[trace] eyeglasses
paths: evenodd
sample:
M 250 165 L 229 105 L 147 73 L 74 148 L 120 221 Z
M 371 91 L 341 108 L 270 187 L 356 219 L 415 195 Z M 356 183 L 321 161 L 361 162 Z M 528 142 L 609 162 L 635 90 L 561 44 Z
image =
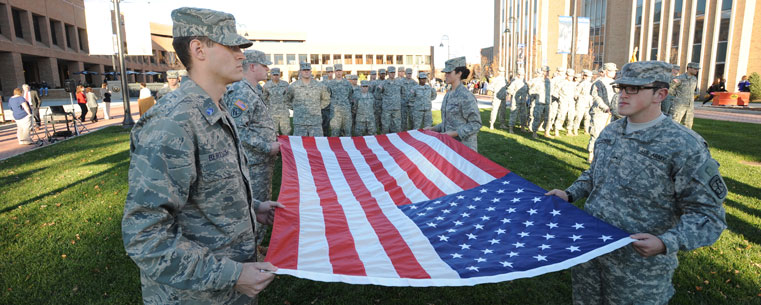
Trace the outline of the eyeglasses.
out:
M 653 89 L 655 90 L 662 89 L 662 87 L 652 86 L 637 86 L 619 85 L 615 85 L 611 87 L 614 89 L 614 92 L 618 93 L 621 91 L 627 92 L 625 93 L 629 95 L 634 95 L 639 93 L 640 90 L 645 89 Z

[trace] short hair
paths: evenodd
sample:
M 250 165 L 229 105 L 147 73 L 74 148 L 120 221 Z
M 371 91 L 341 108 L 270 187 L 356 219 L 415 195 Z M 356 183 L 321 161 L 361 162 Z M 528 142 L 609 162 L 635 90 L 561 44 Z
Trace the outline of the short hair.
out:
M 27 84 L 23 84 L 22 87 L 22 88 L 27 89 L 31 87 Z
M 147 84 L 145 82 L 141 82 L 140 85 L 140 86 L 145 87 L 147 87 Z
M 213 46 L 213 41 L 209 38 L 205 36 L 187 36 L 183 37 L 174 37 L 172 44 L 176 54 L 181 62 L 185 67 L 188 72 L 192 69 L 192 65 L 189 47 L 189 43 L 194 40 L 198 40 L 204 44 L 209 47 Z
M 92 88 L 90 87 L 86 87 L 85 90 L 86 93 L 88 93 L 92 92 Z
M 461 80 L 467 79 L 470 73 L 470 71 L 468 68 L 464 67 L 457 67 L 454 69 L 454 73 L 458 73 L 458 72 L 462 73 L 460 79 L 461 77 Z
M 20 95 L 22 94 L 22 90 L 19 88 L 14 88 L 13 90 L 13 94 L 16 95 Z

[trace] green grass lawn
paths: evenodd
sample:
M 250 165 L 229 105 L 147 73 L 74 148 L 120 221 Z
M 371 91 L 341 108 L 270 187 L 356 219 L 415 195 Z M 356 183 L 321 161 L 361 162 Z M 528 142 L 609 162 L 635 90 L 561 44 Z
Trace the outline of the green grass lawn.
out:
M 122 245 L 120 224 L 127 187 L 129 152 L 128 133 L 115 126 L 0 162 L 0 304 L 135 304 L 141 302 L 138 269 L 126 255 Z M 761 125 L 695 119 L 695 128 L 710 144 L 713 157 L 721 163 L 721 171 L 730 192 L 725 203 L 729 227 L 714 246 L 680 254 L 680 266 L 675 275 L 674 282 L 677 292 L 671 304 L 761 304 L 761 136 Z M 561 271 L 529 279 L 470 287 L 424 288 L 399 288 L 319 282 L 279 276 L 261 296 L 260 304 L 565 304 L 571 301 L 570 272 Z M 587 136 L 531 139 L 528 133 L 509 134 L 505 131 L 483 128 L 478 136 L 480 153 L 546 189 L 567 187 L 585 168 Z M 275 197 L 279 189 L 280 178 L 278 164 L 273 185 Z M 482 113 L 483 122 L 488 125 L 488 111 Z M 434 121 L 440 120 L 435 112 Z

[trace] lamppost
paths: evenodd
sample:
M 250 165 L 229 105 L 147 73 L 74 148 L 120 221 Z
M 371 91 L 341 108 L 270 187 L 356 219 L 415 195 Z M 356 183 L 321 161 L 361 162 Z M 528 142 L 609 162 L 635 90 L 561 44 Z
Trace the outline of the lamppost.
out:
M 509 28 L 506 27 L 504 31 L 503 30 L 503 34 L 502 45 L 503 43 L 502 52 L 502 62 L 504 78 L 507 79 L 507 43 L 506 38 L 509 34 L 510 32 Z
M 510 57 L 509 65 L 506 64 L 506 74 L 509 67 L 510 72 L 514 72 L 515 57 L 515 53 L 514 32 L 515 27 L 514 24 L 516 20 L 515 17 L 510 16 L 508 19 L 506 26 L 505 32 L 509 38 L 509 50 L 510 54 L 509 59 Z M 507 43 L 507 38 L 506 41 Z M 507 75 L 506 78 L 507 80 Z
M 440 47 L 442 47 L 444 46 L 443 41 L 446 40 L 447 42 L 447 60 L 450 59 L 450 47 L 449 36 L 447 35 L 443 35 L 441 39 Z
M 127 82 L 127 78 L 125 62 L 124 47 L 121 34 L 121 21 L 119 0 L 113 0 L 114 5 L 117 36 L 118 52 L 120 64 L 123 105 L 124 112 L 123 127 L 130 128 L 134 125 L 134 120 L 132 119 L 130 105 L 129 90 Z

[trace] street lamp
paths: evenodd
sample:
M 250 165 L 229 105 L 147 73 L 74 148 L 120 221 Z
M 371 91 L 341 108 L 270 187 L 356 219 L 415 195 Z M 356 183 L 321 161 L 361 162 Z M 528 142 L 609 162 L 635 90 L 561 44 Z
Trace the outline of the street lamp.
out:
M 122 42 L 121 29 L 122 23 L 120 13 L 120 0 L 113 0 L 115 16 L 115 22 L 117 26 L 117 35 L 118 52 L 120 64 L 123 103 L 124 115 L 122 126 L 126 128 L 130 128 L 135 124 L 131 114 L 130 104 L 129 89 L 127 81 L 127 77 L 125 61 L 124 46 Z
M 443 35 L 441 39 L 440 47 L 442 47 L 444 46 L 443 41 L 446 40 L 447 42 L 447 59 L 450 59 L 450 47 L 449 36 L 447 35 Z
M 507 78 L 507 55 L 507 45 L 506 38 L 509 34 L 510 32 L 509 28 L 505 28 L 503 32 L 503 37 L 502 41 L 503 45 L 502 50 L 502 59 L 503 73 L 506 80 Z

